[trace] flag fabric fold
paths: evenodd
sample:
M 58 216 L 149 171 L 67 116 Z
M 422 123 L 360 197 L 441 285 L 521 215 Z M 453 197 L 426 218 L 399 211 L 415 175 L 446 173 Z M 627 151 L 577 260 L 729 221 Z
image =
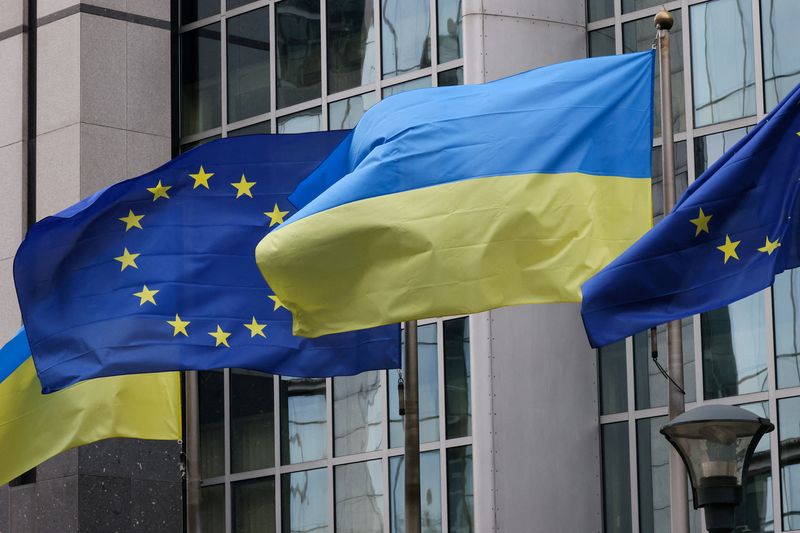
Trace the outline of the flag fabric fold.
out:
M 265 234 L 281 225 L 294 210 L 287 196 L 349 133 L 327 132 L 296 135 L 257 135 L 215 140 L 188 152 L 145 175 L 116 184 L 55 215 L 38 222 L 29 231 L 15 256 L 14 273 L 19 302 L 38 373 L 45 393 L 57 390 L 81 380 L 123 374 L 236 367 L 300 377 L 323 377 L 400 366 L 399 327 L 395 325 L 312 340 L 292 336 L 291 315 L 262 279 L 254 258 L 254 247 Z
M 759 124 L 715 163 L 690 186 L 667 217 L 619 257 L 583 285 L 582 317 L 592 346 L 602 346 L 656 325 L 718 308 L 772 285 L 776 274 L 800 265 L 800 246 L 798 192 L 800 188 L 800 85 Z
M 50 395 L 42 394 L 24 329 L 20 330 L 0 351 L 0 486 L 59 453 L 78 446 L 109 438 L 119 437 L 160 440 L 181 440 L 181 413 L 180 380 L 178 372 L 104 378 L 85 382 Z
M 301 209 L 259 243 L 256 253 L 261 272 L 293 315 L 295 333 L 311 337 L 405 320 L 477 312 L 506 305 L 580 301 L 580 285 L 650 228 L 650 157 L 652 137 L 653 51 L 582 60 L 545 67 L 487 84 L 412 91 L 388 98 L 370 109 L 342 145 L 299 186 L 293 198 Z

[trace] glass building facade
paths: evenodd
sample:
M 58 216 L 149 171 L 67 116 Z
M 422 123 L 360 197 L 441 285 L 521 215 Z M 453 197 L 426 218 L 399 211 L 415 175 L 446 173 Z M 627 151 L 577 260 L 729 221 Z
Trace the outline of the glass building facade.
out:
M 673 114 L 678 195 L 768 112 L 800 81 L 800 55 L 792 45 L 791 21 L 800 17 L 800 3 L 793 0 L 714 0 L 708 1 L 588 0 L 588 53 L 595 56 L 648 49 L 656 34 L 651 20 L 663 3 L 676 19 L 671 33 Z M 800 438 L 800 364 L 798 357 L 800 318 L 798 311 L 800 271 L 788 271 L 778 276 L 773 287 L 727 306 L 683 320 L 684 371 L 687 409 L 705 402 L 737 405 L 771 419 L 778 429 L 764 438 L 755 452 L 744 502 L 737 514 L 737 531 L 772 532 L 800 530 L 800 455 L 793 452 Z M 658 431 L 667 419 L 667 383 L 651 360 L 650 331 L 598 350 L 605 532 L 670 532 L 668 444 Z M 660 111 L 655 121 L 653 212 L 655 224 L 662 218 Z M 656 329 L 659 361 L 666 367 L 666 335 L 663 327 Z M 703 531 L 701 513 L 690 510 L 691 531 Z M 656 106 L 660 100 L 656 83 Z

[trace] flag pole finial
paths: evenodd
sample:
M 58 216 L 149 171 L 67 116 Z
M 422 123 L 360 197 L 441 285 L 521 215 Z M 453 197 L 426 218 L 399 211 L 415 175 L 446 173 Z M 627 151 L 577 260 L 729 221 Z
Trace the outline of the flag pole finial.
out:
M 669 30 L 673 27 L 674 23 L 674 18 L 669 12 L 662 8 L 655 16 L 654 20 L 654 24 L 657 29 Z

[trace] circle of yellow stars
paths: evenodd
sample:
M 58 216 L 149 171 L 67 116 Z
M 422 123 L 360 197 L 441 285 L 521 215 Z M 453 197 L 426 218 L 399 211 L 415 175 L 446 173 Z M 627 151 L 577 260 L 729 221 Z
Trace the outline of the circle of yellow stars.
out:
M 729 234 L 725 234 L 725 243 L 716 247 L 719 251 L 723 253 L 723 264 L 727 264 L 730 259 L 740 260 L 737 250 L 742 241 L 740 240 L 733 241 Z M 701 207 L 697 217 L 688 221 L 695 226 L 695 237 L 697 237 L 702 233 L 710 234 L 709 224 L 714 215 L 706 214 Z M 757 248 L 758 252 L 765 253 L 770 256 L 781 244 L 777 238 L 772 242 L 768 234 L 765 238 L 765 242 L 764 246 Z
M 124 272 L 128 268 L 140 269 L 136 261 L 142 254 L 129 251 L 125 246 L 121 255 L 114 258 L 120 265 L 120 272 Z M 252 189 L 256 185 L 256 181 L 248 181 L 244 173 L 239 181 L 230 183 L 235 190 L 235 200 L 245 196 L 253 199 Z M 165 321 L 172 329 L 172 337 L 180 336 L 189 337 L 189 327 L 192 321 L 184 320 L 176 312 L 175 319 Z M 203 187 L 210 190 L 210 180 L 216 173 L 206 171 L 202 165 L 197 172 L 187 174 L 194 181 L 192 189 Z M 142 290 L 132 294 L 138 301 L 139 307 L 148 304 L 157 306 L 156 296 L 160 291 L 143 285 Z M 130 208 L 127 215 L 117 219 L 125 224 L 125 233 L 133 229 L 143 230 L 142 220 L 146 215 L 136 213 Z M 155 202 L 160 199 L 170 200 L 169 191 L 173 186 L 164 184 L 159 179 L 153 187 L 146 187 L 147 191 L 152 194 L 152 201 Z M 232 332 L 224 331 L 218 323 L 215 330 L 206 333 L 214 339 L 215 347 L 230 347 L 228 340 Z M 266 338 L 265 329 L 268 324 L 259 322 L 256 317 L 252 316 L 251 322 L 242 324 L 250 333 L 251 338 L 259 337 Z M 272 210 L 264 213 L 269 219 L 269 228 L 283 223 L 285 216 L 289 214 L 288 210 L 282 211 L 276 202 Z M 274 311 L 285 307 L 276 295 L 267 295 L 273 302 Z

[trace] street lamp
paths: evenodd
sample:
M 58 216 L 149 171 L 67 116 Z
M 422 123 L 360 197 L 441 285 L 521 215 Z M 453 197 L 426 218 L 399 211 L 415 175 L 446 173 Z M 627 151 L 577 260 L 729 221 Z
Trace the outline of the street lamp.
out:
M 741 502 L 750 460 L 762 435 L 773 430 L 774 426 L 768 419 L 762 418 L 742 408 L 723 405 L 704 405 L 677 416 L 660 430 L 680 455 L 689 473 L 695 508 L 704 507 L 707 531 L 711 533 L 729 533 L 735 528 L 735 508 Z

